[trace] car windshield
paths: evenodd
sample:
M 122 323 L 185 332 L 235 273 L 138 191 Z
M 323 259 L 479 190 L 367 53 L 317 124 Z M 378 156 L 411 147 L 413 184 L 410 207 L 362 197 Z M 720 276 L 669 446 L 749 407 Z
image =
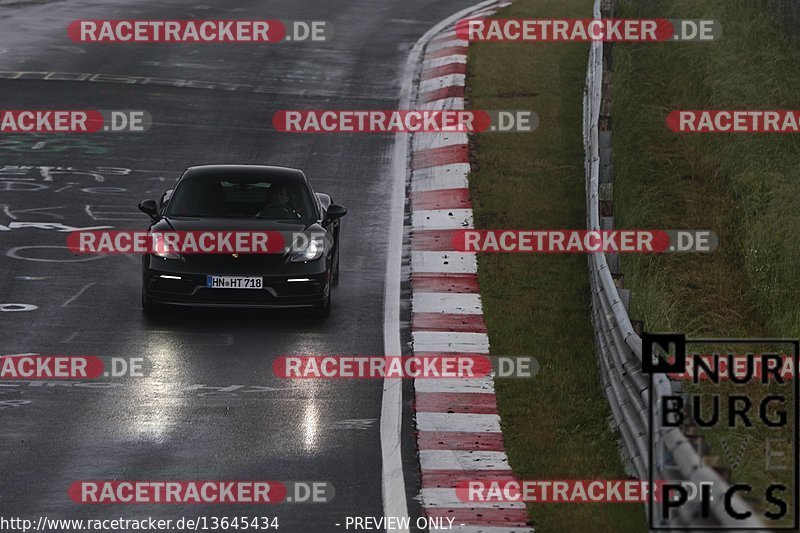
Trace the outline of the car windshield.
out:
M 264 177 L 254 176 L 239 177 L 221 175 L 217 176 L 192 177 L 181 181 L 170 200 L 166 212 L 167 216 L 180 217 L 263 218 L 273 220 L 310 220 L 315 218 L 315 211 L 311 193 L 305 184 L 297 181 L 273 180 Z

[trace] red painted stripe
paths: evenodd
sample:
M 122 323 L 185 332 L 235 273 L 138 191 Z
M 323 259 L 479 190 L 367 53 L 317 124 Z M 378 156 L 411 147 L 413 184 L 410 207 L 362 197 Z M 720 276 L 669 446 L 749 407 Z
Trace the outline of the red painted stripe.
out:
M 431 470 L 427 471 L 423 470 L 421 478 L 421 484 L 423 488 L 456 488 L 459 483 L 466 480 L 503 480 L 512 481 L 516 479 L 513 475 L 510 470 Z
M 452 85 L 420 94 L 420 101 L 423 103 L 427 103 L 448 98 L 463 98 L 465 94 L 465 90 L 464 86 L 456 85 Z
M 492 393 L 416 393 L 413 409 L 417 412 L 497 414 L 496 396 Z M 527 509 L 450 508 L 425 508 L 428 517 L 454 520 L 458 524 L 530 528 Z M 419 450 L 503 451 L 503 433 L 437 432 L 424 431 L 416 434 Z M 412 330 L 429 331 L 486 332 L 486 326 L 482 315 L 459 315 L 436 313 L 412 313 Z M 424 292 L 479 293 L 477 274 L 412 274 L 412 291 Z M 506 470 L 427 470 L 421 472 L 421 483 L 423 488 L 455 488 L 460 481 L 472 479 L 514 480 L 512 471 Z M 469 190 L 465 188 L 411 193 L 411 210 L 471 208 Z M 415 151 L 412 160 L 412 170 L 456 163 L 469 163 L 469 149 L 467 145 L 454 146 Z M 411 238 L 412 250 L 445 251 L 452 249 L 452 231 L 413 231 Z M 419 102 L 426 103 L 449 98 L 464 98 L 464 86 L 449 86 L 426 92 L 419 96 Z M 427 69 L 421 74 L 423 80 L 454 74 L 466 74 L 466 65 L 461 62 Z M 449 46 L 426 54 L 427 60 L 468 53 L 466 46 Z M 453 36 L 439 36 L 433 42 L 453 39 Z
M 478 283 L 477 274 L 472 274 L 450 273 L 449 274 L 421 273 L 411 275 L 412 291 L 416 292 L 467 293 L 478 293 L 480 289 Z
M 439 432 L 423 431 L 417 433 L 417 441 L 419 449 L 430 450 L 462 450 L 485 451 L 504 451 L 503 437 L 501 433 L 473 433 L 451 432 Z M 481 397 L 484 394 L 474 394 Z M 486 396 L 493 396 L 490 393 Z M 417 393 L 418 398 L 421 393 Z
M 425 313 L 413 313 L 412 318 L 412 331 L 434 331 L 457 332 L 465 332 L 486 333 L 487 329 L 482 315 L 449 314 L 441 313 L 423 312 Z
M 414 355 L 419 356 L 426 355 L 424 356 L 443 357 L 452 357 L 456 356 L 463 357 L 469 357 L 486 358 L 487 354 L 476 353 L 468 352 L 446 352 L 424 351 L 416 351 Z M 450 379 L 449 377 L 444 379 Z M 463 378 L 466 379 L 471 379 L 469 378 Z
M 526 508 L 518 509 L 493 509 L 471 508 L 458 508 L 454 509 L 440 508 L 425 508 L 426 515 L 429 517 L 454 518 L 454 524 L 471 524 L 489 526 L 524 527 L 529 527 L 528 522 L 529 519 Z
M 468 47 L 464 46 L 457 46 L 453 47 L 449 47 L 440 49 L 426 54 L 425 59 L 427 60 L 441 58 L 453 55 L 466 55 L 467 53 Z
M 415 251 L 453 251 L 453 237 L 455 232 L 460 230 L 415 230 L 411 236 L 411 249 Z
M 431 39 L 430 44 L 438 43 L 438 42 L 454 40 L 458 39 L 463 40 L 458 37 L 458 33 L 452 28 L 436 36 L 435 38 Z
M 466 74 L 467 71 L 465 63 L 452 63 L 431 68 L 424 70 L 421 74 L 421 79 L 424 80 L 432 79 L 438 77 L 454 74 Z
M 412 157 L 412 169 L 415 170 L 422 168 L 459 163 L 469 163 L 469 152 L 468 145 L 462 144 L 449 146 L 415 151 Z
M 427 191 L 412 192 L 410 197 L 412 209 L 447 209 L 470 208 L 472 207 L 470 200 L 470 190 L 467 188 L 457 188 L 453 189 L 446 189 Z
M 453 413 L 490 414 L 498 414 L 495 394 L 489 393 L 485 394 L 469 393 L 417 393 L 415 396 L 415 407 L 417 412 Z

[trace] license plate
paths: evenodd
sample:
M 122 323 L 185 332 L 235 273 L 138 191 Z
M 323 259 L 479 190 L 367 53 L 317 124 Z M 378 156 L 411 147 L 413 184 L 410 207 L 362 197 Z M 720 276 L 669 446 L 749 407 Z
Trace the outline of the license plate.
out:
M 263 277 L 245 276 L 218 276 L 208 275 L 206 281 L 206 288 L 233 289 L 263 289 Z

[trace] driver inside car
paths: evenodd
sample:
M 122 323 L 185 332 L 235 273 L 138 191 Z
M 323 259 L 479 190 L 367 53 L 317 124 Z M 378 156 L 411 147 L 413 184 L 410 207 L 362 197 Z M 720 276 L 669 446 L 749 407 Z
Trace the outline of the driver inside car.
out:
M 282 184 L 275 184 L 268 189 L 266 196 L 264 207 L 258 212 L 256 216 L 273 218 L 272 217 L 282 218 L 288 216 L 300 217 L 300 213 L 291 205 L 291 196 L 287 186 Z

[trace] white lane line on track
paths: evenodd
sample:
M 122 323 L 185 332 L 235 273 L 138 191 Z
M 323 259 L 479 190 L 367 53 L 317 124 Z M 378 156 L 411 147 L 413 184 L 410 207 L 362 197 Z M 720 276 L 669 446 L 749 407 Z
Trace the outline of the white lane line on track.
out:
M 384 354 L 388 356 L 402 356 L 400 333 L 400 304 L 402 248 L 406 182 L 409 158 L 409 134 L 401 132 L 396 134 L 392 158 L 393 180 L 391 192 L 390 219 L 387 247 L 386 277 L 384 295 Z M 402 408 L 402 379 L 384 379 L 380 421 L 380 430 L 382 461 L 382 494 L 384 515 L 401 518 L 409 517 L 401 452 Z M 401 79 L 407 80 L 400 88 L 399 109 L 410 109 L 412 101 L 412 87 L 417 65 L 420 59 L 426 42 L 432 35 L 431 30 L 420 38 L 410 52 Z M 399 533 L 407 533 L 409 529 L 403 528 Z
M 400 332 L 400 312 L 401 274 L 403 247 L 403 229 L 406 181 L 409 170 L 409 134 L 400 132 L 395 137 L 392 161 L 393 171 L 393 181 L 391 193 L 389 234 L 387 244 L 386 278 L 384 296 L 384 352 L 386 356 L 402 355 Z M 380 427 L 382 462 L 382 491 L 384 515 L 402 518 L 409 516 L 405 490 L 405 483 L 401 453 L 402 407 L 402 381 L 398 379 L 384 379 Z M 408 56 L 401 79 L 406 81 L 400 86 L 399 109 L 410 109 L 412 104 L 412 91 L 425 46 L 435 36 L 458 20 L 474 12 L 494 4 L 497 0 L 487 0 L 456 13 L 438 23 L 424 34 L 415 44 Z M 408 533 L 408 528 L 394 530 L 398 533 Z
M 80 291 L 71 297 L 62 304 L 61 307 L 67 307 L 78 298 L 89 288 L 98 283 L 96 282 L 88 282 L 84 287 L 80 289 Z

